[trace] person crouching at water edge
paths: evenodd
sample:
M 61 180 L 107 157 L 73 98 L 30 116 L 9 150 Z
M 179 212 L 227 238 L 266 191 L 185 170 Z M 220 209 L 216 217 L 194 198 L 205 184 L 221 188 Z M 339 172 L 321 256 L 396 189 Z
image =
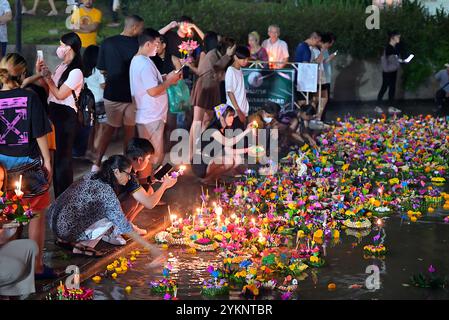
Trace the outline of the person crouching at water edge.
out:
M 139 183 L 137 175 L 143 173 L 151 162 L 151 158 L 154 154 L 154 148 L 149 140 L 141 138 L 132 138 L 128 144 L 126 151 L 126 157 L 131 160 L 132 166 L 132 177 L 125 186 L 119 186 L 118 197 L 126 217 L 130 221 L 133 228 L 140 235 L 146 235 L 147 231 L 136 226 L 133 222 L 134 220 L 144 207 L 148 209 L 154 208 L 159 202 L 165 191 L 176 184 L 177 178 L 167 175 L 162 179 L 160 187 L 155 192 L 150 184 L 147 176 L 143 176 Z
M 126 218 L 121 208 L 119 199 L 116 194 L 119 188 L 128 184 L 132 176 L 132 162 L 122 155 L 115 155 L 103 162 L 99 172 L 88 174 L 70 186 L 50 207 L 48 211 L 48 219 L 51 227 L 57 238 L 57 245 L 72 248 L 74 254 L 98 257 L 105 254 L 94 249 L 101 240 L 117 245 L 123 245 L 127 243 L 121 235 L 126 235 L 148 249 L 152 255 L 157 254 L 155 249 L 134 230 L 131 224 Z
M 243 162 L 242 155 L 248 152 L 248 148 L 233 148 L 246 136 L 252 131 L 254 137 L 256 134 L 256 126 L 250 123 L 246 130 L 236 135 L 231 136 L 224 133 L 233 127 L 236 112 L 234 108 L 227 105 L 223 104 L 215 107 L 215 118 L 210 125 L 201 135 L 200 141 L 196 143 L 192 167 L 193 172 L 200 178 L 202 183 L 207 184 L 211 184 L 224 173 L 237 169 Z

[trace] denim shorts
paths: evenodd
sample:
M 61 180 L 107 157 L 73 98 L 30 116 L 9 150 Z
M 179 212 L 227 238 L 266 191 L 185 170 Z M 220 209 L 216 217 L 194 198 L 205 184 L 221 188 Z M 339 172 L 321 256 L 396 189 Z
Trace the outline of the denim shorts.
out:
M 5 166 L 6 170 L 8 170 L 32 163 L 35 160 L 29 157 L 16 157 L 0 154 L 0 163 L 1 163 Z

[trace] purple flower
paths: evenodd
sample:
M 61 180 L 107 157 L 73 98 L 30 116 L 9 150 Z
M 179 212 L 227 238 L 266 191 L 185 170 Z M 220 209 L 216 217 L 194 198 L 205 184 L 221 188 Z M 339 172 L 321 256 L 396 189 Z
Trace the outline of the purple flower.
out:
M 435 273 L 436 269 L 432 266 L 434 265 L 430 265 L 428 269 L 429 273 Z
M 376 243 L 380 238 L 380 233 L 376 235 L 373 239 Z
M 208 273 L 212 273 L 214 271 L 214 267 L 211 265 L 207 268 L 207 271 Z
M 291 298 L 292 294 L 292 293 L 288 291 L 281 295 L 281 299 L 284 300 L 289 300 Z
M 167 293 L 166 293 L 163 298 L 165 300 L 171 300 L 171 295 Z

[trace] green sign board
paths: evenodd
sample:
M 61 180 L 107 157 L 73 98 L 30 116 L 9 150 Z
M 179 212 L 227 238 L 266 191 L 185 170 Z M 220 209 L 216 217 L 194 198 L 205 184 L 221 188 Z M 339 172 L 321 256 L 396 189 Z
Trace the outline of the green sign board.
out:
M 279 104 L 284 112 L 294 110 L 294 87 L 295 69 L 279 69 L 275 70 L 254 68 L 243 68 L 242 71 L 244 76 L 246 92 L 250 107 L 250 114 L 255 112 L 265 105 L 268 100 Z

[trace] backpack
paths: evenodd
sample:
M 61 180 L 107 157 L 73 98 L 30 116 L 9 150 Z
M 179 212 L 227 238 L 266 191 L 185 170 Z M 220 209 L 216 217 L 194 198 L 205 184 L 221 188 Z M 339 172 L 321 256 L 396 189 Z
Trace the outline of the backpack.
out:
M 381 63 L 383 72 L 393 72 L 397 71 L 400 67 L 400 65 L 399 58 L 395 55 L 390 55 L 387 57 L 385 50 L 381 58 Z
M 94 121 L 95 115 L 95 98 L 93 94 L 85 83 L 81 91 L 79 97 L 76 97 L 75 91 L 72 90 L 72 94 L 75 100 L 76 105 L 77 109 L 77 116 L 79 124 L 83 127 L 87 127 L 92 126 Z

